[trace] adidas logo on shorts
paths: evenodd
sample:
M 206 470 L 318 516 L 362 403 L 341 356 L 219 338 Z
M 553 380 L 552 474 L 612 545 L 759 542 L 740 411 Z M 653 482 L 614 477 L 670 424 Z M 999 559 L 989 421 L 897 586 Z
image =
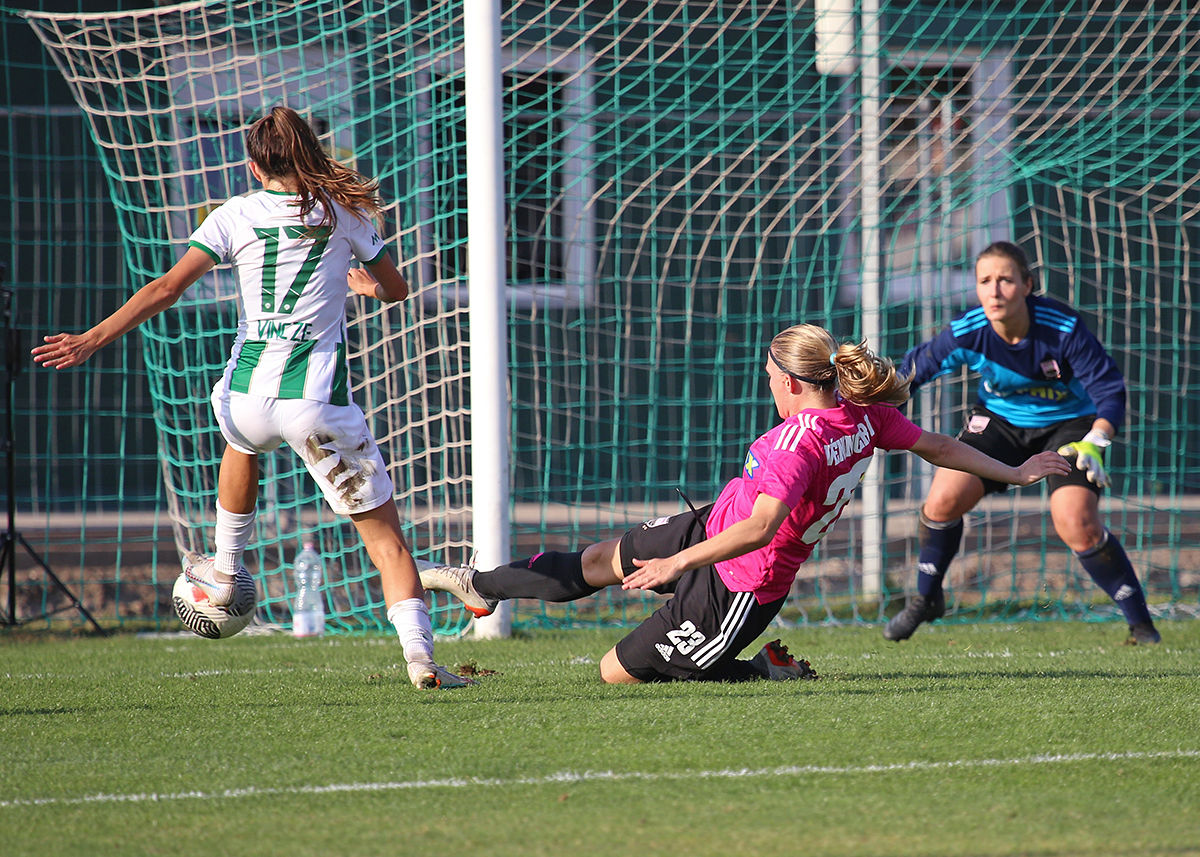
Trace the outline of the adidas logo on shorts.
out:
M 669 662 L 674 651 L 674 647 L 661 643 L 656 643 L 656 648 L 665 661 Z

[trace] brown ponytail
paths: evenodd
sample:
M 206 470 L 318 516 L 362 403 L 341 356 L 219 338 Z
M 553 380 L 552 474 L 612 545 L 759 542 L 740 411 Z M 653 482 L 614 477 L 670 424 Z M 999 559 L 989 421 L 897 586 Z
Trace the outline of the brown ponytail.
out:
M 365 177 L 328 156 L 309 124 L 290 108 L 277 105 L 251 126 L 246 135 L 246 152 L 268 177 L 294 180 L 300 200 L 300 217 L 306 217 L 319 203 L 325 212 L 320 227 L 332 227 L 336 221 L 336 215 L 330 201 L 335 202 L 366 221 L 379 214 L 382 204 L 378 194 L 378 183 Z
M 909 379 L 900 377 L 892 362 L 873 353 L 865 343 L 839 345 L 829 332 L 815 325 L 801 324 L 787 329 L 775 336 L 770 346 L 771 357 L 783 371 L 803 381 L 831 389 L 838 388 L 845 399 L 860 405 L 880 403 L 902 405 L 909 398 Z

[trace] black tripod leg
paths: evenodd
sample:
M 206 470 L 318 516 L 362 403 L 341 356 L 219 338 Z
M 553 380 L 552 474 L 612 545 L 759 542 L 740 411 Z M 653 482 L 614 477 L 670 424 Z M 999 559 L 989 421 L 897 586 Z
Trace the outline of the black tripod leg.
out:
M 20 534 L 16 533 L 6 537 L 4 545 L 0 555 L 9 560 L 15 560 L 15 546 L 18 541 L 33 560 L 50 580 L 70 600 L 70 606 L 77 610 L 94 628 L 101 636 L 106 633 L 103 628 L 80 601 Z M 16 625 L 23 624 L 34 619 L 18 621 L 15 611 L 15 580 L 10 574 L 9 587 L 9 614 L 7 624 Z M 45 618 L 49 613 L 33 618 Z
M 82 603 L 58 577 L 42 559 L 23 536 L 17 534 L 16 536 L 31 558 L 42 568 L 44 572 L 63 593 L 68 597 L 72 604 L 95 629 L 99 634 L 105 634 L 104 630 Z
M 101 635 L 105 633 L 103 629 L 82 603 L 57 576 L 15 528 L 16 496 L 15 486 L 14 403 L 15 380 L 21 369 L 23 353 L 13 321 L 14 291 L 3 284 L 7 266 L 0 262 L 0 324 L 2 328 L 3 366 L 6 377 L 5 427 L 6 433 L 1 444 L 7 463 L 6 491 L 8 504 L 7 515 L 7 528 L 3 536 L 3 549 L 0 554 L 4 561 L 0 567 L 8 576 L 8 615 L 5 620 L 5 625 L 20 625 L 16 613 L 15 546 L 18 541 L 55 585 L 69 598 L 71 603 Z

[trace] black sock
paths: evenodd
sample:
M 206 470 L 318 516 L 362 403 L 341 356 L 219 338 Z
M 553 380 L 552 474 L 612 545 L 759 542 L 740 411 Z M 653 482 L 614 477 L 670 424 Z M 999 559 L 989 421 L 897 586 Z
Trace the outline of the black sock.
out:
M 747 681 L 762 680 L 769 678 L 769 674 L 756 668 L 752 661 L 743 659 L 732 659 L 724 663 L 716 665 L 711 669 L 693 677 L 692 681 L 704 681 L 738 683 Z
M 476 573 L 472 581 L 478 594 L 490 599 L 532 598 L 550 602 L 569 602 L 595 593 L 604 588 L 591 586 L 583 578 L 582 553 L 543 552 L 524 560 L 519 560 L 489 572 Z
M 1097 546 L 1076 555 L 1091 578 L 1115 601 L 1130 625 L 1151 622 L 1144 594 L 1133 568 L 1119 541 L 1106 530 L 1103 538 Z
M 921 546 L 918 563 L 918 593 L 926 597 L 941 591 L 944 577 L 952 560 L 958 552 L 964 527 L 962 517 L 949 522 L 931 522 L 922 512 L 920 517 L 921 521 Z

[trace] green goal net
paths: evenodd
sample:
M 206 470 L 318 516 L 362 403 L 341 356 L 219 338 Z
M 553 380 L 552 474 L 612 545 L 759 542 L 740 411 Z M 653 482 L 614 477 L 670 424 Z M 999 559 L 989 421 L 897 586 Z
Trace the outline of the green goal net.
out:
M 897 358 L 971 303 L 974 254 L 995 239 L 1014 239 L 1028 250 L 1047 294 L 1080 306 L 1129 378 L 1130 416 L 1111 457 L 1116 484 L 1101 506 L 1132 557 L 1157 613 L 1195 612 L 1200 584 L 1200 447 L 1194 439 L 1200 322 L 1194 303 L 1200 240 L 1200 11 L 1187 2 L 899 2 L 743 1 L 503 3 L 501 78 L 505 165 L 512 552 L 578 548 L 654 516 L 684 510 L 677 487 L 699 504 L 712 499 L 775 416 L 762 376 L 763 346 L 783 326 L 810 320 Z M 249 188 L 241 133 L 268 106 L 286 102 L 311 119 L 332 152 L 382 181 L 388 238 L 415 293 L 400 309 L 350 302 L 352 386 L 391 465 L 408 537 L 418 557 L 462 563 L 471 557 L 471 359 L 469 352 L 464 15 L 485 14 L 491 4 L 324 0 L 266 3 L 226 0 L 100 13 L 24 13 L 86 118 L 119 230 L 125 294 L 169 267 L 209 208 Z M 144 381 L 151 395 L 164 510 L 178 550 L 210 550 L 219 439 L 207 398 L 229 348 L 237 313 L 230 271 L 219 269 L 141 331 Z M 989 499 L 970 516 L 963 550 L 949 574 L 953 618 L 1116 616 L 1052 531 L 1042 487 Z M 879 465 L 878 502 L 855 503 L 798 576 L 785 621 L 878 621 L 914 578 L 916 512 L 931 473 L 912 456 L 891 455 Z M 289 622 L 290 560 L 300 540 L 318 539 L 330 564 L 327 598 L 334 628 L 378 627 L 382 601 L 352 530 L 328 511 L 292 454 L 266 457 L 257 531 L 247 563 L 264 593 L 264 619 Z M 616 593 L 565 606 L 519 603 L 514 620 L 528 624 L 622 623 L 642 617 L 654 601 Z M 974 382 L 960 377 L 917 395 L 910 412 L 924 426 L 955 434 Z M 39 323 L 71 328 L 76 297 L 64 294 Z M 461 630 L 466 617 L 439 601 L 441 631 Z M 85 420 L 114 419 L 97 407 Z

